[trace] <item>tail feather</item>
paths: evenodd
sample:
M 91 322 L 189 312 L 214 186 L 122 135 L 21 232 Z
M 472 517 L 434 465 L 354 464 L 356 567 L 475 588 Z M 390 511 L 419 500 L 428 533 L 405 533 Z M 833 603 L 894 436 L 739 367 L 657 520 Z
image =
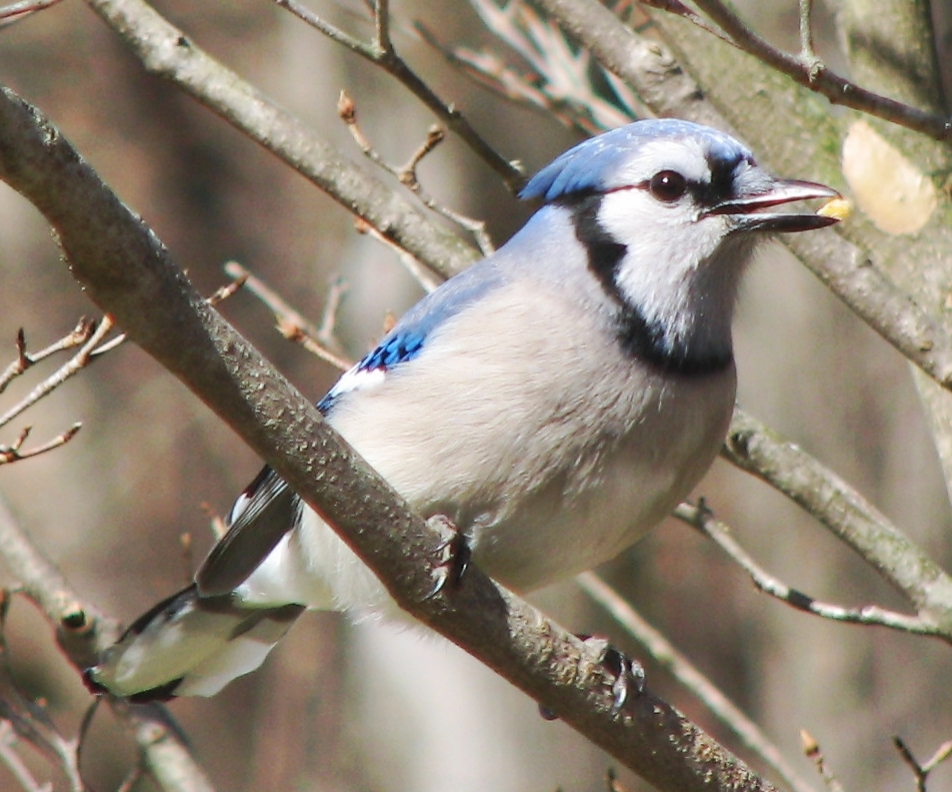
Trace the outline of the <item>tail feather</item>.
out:
M 86 672 L 91 684 L 118 696 L 142 701 L 183 696 L 212 696 L 233 679 L 256 669 L 304 609 L 302 605 L 250 608 L 241 606 L 235 597 L 228 595 L 200 597 L 194 584 L 160 603 L 137 620 L 116 644 L 105 651 L 98 664 Z

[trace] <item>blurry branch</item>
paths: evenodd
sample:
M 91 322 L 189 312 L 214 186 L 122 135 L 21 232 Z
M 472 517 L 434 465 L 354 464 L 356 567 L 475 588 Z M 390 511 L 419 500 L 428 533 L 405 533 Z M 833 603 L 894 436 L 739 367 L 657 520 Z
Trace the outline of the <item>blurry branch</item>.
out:
M 484 257 L 490 255 L 495 251 L 493 244 L 486 231 L 486 223 L 461 214 L 440 204 L 422 188 L 417 173 L 418 164 L 445 139 L 444 130 L 438 126 L 431 126 L 425 140 L 411 156 L 405 165 L 397 167 L 387 164 L 370 142 L 357 123 L 356 103 L 345 91 L 341 91 L 337 109 L 340 117 L 346 125 L 355 142 L 368 159 L 386 172 L 392 175 L 405 186 L 429 209 L 455 223 L 472 235 Z
M 56 629 L 57 643 L 79 672 L 93 664 L 98 651 L 115 642 L 119 635 L 119 625 L 115 620 L 104 616 L 89 603 L 84 603 L 55 566 L 39 551 L 17 522 L 0 495 L 0 558 L 19 583 L 18 591 L 36 603 Z M 139 707 L 133 712 L 117 701 L 113 709 L 118 719 L 135 738 L 151 773 L 164 791 L 171 792 L 211 792 L 212 788 L 201 769 L 193 760 L 187 748 L 167 725 L 160 708 Z M 30 729 L 43 723 L 42 716 L 30 705 Z M 8 691 L 4 691 L 3 698 L 10 702 Z M 18 720 L 12 720 L 15 730 L 20 731 L 17 727 Z
M 856 552 L 917 609 L 919 619 L 900 627 L 901 617 L 897 614 L 878 613 L 880 625 L 935 635 L 952 643 L 952 579 L 918 547 L 874 507 L 833 472 L 792 443 L 783 441 L 767 427 L 737 408 L 721 454 L 742 469 L 764 480 L 793 500 Z M 814 613 L 803 596 L 791 591 L 788 601 Z M 852 621 L 867 621 L 873 615 L 863 616 L 859 613 L 841 612 L 841 618 Z
M 800 0 L 800 53 L 793 55 L 779 50 L 755 33 L 721 0 L 695 0 L 695 4 L 713 21 L 718 25 L 730 43 L 761 60 L 765 64 L 789 77 L 799 84 L 826 97 L 830 102 L 852 108 L 918 132 L 940 141 L 952 137 L 952 119 L 918 109 L 878 94 L 849 81 L 830 70 L 814 50 L 811 23 L 812 0 Z M 695 22 L 694 16 L 678 14 Z
M 827 764 L 819 744 L 807 730 L 800 730 L 801 742 L 805 756 L 814 763 L 829 792 L 845 792 L 843 787 Z
M 311 403 L 293 388 L 197 294 L 151 230 L 110 191 L 49 122 L 9 91 L 0 92 L 0 177 L 32 202 L 53 225 L 71 270 L 93 301 L 107 309 L 135 342 L 196 393 L 332 525 L 381 580 L 401 607 L 452 640 L 661 790 L 708 792 L 742 789 L 758 792 L 774 789 L 674 709 L 647 691 L 631 696 L 621 711 L 615 711 L 614 675 L 603 662 L 607 648 L 602 641 L 581 641 L 471 567 L 464 586 L 446 588 L 439 596 L 430 596 L 449 536 L 439 521 L 424 522 L 323 420 Z M 48 598 L 66 584 L 34 577 L 37 598 Z M 9 558 L 10 549 L 4 541 L 0 553 Z
M 434 225 L 401 195 L 350 162 L 333 146 L 291 114 L 281 109 L 261 92 L 203 51 L 180 30 L 171 25 L 143 0 L 87 0 L 88 4 L 119 34 L 148 71 L 172 82 L 289 165 L 349 210 L 380 230 L 385 237 L 445 276 L 463 269 L 478 257 L 476 251 L 457 236 Z
M 490 51 L 476 51 L 464 46 L 447 46 L 422 22 L 416 22 L 417 31 L 465 74 L 504 97 L 520 104 L 541 109 L 566 125 L 591 134 L 628 123 L 634 117 L 651 115 L 633 92 L 609 72 L 602 72 L 613 90 L 615 102 L 603 97 L 594 88 L 592 78 L 593 61 L 587 48 L 574 47 L 555 23 L 543 17 L 528 4 L 511 2 L 500 8 L 494 0 L 470 0 L 489 32 L 520 56 L 521 66 L 512 66 Z
M 24 0 L 1 7 L 0 8 L 0 29 L 4 28 L 17 22 L 36 12 L 58 4 L 62 0 Z
M 327 326 L 322 322 L 322 328 L 316 327 L 300 313 L 289 305 L 280 295 L 239 263 L 233 261 L 225 264 L 224 269 L 230 277 L 243 279 L 243 286 L 275 314 L 277 330 L 286 338 L 300 345 L 308 351 L 342 371 L 349 369 L 352 363 L 340 355 L 332 346 L 337 346 Z M 331 299 L 337 301 L 334 295 L 338 290 L 332 288 Z M 325 311 L 327 317 L 337 311 L 335 306 L 333 312 Z
M 909 633 L 937 637 L 952 643 L 952 638 L 947 631 L 923 619 L 890 611 L 874 606 L 866 606 L 862 608 L 847 608 L 818 601 L 812 597 L 788 586 L 764 570 L 740 545 L 733 537 L 728 526 L 715 519 L 703 503 L 696 506 L 684 503 L 675 508 L 674 516 L 698 530 L 714 542 L 751 577 L 754 584 L 759 590 L 784 602 L 799 610 L 832 620 L 848 623 L 881 626 Z
M 335 27 L 295 0 L 273 0 L 276 4 L 284 8 L 335 42 L 356 53 L 394 77 L 409 90 L 446 125 L 454 132 L 493 170 L 499 175 L 510 190 L 515 193 L 524 185 L 525 177 L 520 168 L 497 153 L 476 131 L 454 105 L 445 103 L 407 64 L 397 53 L 390 36 L 389 0 L 377 0 L 374 4 L 374 20 L 375 30 L 373 40 L 369 43 L 361 41 Z
M 2 591 L 0 605 L 0 741 L 2 762 L 19 778 L 22 787 L 29 792 L 43 788 L 32 776 L 26 766 L 19 762 L 15 747 L 19 741 L 29 743 L 63 773 L 72 792 L 83 792 L 84 786 L 80 775 L 78 749 L 79 741 L 66 739 L 58 730 L 44 707 L 26 698 L 20 691 L 13 678 L 5 632 L 7 615 L 10 604 L 10 592 Z
M 593 572 L 584 572 L 576 577 L 577 584 L 644 648 L 648 655 L 703 704 L 715 717 L 768 766 L 795 792 L 815 792 L 812 788 L 785 759 L 780 751 L 755 722 L 749 718 L 658 631 L 647 622 L 625 599 Z
M 911 751 L 901 737 L 897 736 L 892 739 L 903 760 L 911 767 L 915 777 L 917 792 L 926 792 L 926 784 L 928 777 L 932 770 L 952 756 L 952 741 L 948 741 L 942 744 L 924 764 L 920 764 L 915 758 Z

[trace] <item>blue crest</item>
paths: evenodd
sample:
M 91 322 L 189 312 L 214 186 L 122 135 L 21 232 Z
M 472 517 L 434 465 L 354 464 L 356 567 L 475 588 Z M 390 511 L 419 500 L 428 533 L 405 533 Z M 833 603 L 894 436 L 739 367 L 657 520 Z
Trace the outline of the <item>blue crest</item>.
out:
M 731 162 L 750 157 L 750 152 L 731 136 L 704 126 L 678 119 L 646 119 L 617 128 L 584 141 L 561 155 L 537 173 L 520 193 L 522 199 L 543 198 L 547 203 L 571 194 L 590 192 L 601 192 L 624 185 L 610 182 L 610 178 L 618 173 L 620 166 L 644 143 L 661 139 L 676 139 L 690 137 L 703 141 L 708 148 L 710 160 Z

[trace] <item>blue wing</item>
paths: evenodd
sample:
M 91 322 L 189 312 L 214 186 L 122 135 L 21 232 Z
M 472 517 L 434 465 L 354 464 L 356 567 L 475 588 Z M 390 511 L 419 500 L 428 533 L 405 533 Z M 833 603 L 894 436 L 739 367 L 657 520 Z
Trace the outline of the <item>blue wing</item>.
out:
M 338 398 L 351 391 L 376 386 L 384 382 L 387 372 L 417 357 L 426 346 L 429 340 L 444 322 L 485 294 L 503 283 L 505 278 L 491 257 L 482 261 L 449 280 L 412 307 L 374 349 L 343 375 L 317 406 L 325 414 L 331 411 Z

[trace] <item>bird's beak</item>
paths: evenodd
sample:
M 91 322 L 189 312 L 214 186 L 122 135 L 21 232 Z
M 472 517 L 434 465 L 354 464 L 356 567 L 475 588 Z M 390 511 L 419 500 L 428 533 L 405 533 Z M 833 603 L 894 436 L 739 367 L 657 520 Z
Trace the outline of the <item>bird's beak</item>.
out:
M 805 213 L 769 212 L 764 210 L 798 201 L 822 198 L 834 199 L 841 198 L 838 192 L 821 184 L 804 181 L 775 179 L 771 178 L 766 184 L 762 182 L 754 189 L 721 203 L 707 211 L 705 215 L 729 215 L 736 231 L 795 232 L 818 229 L 838 222 L 838 216 Z

